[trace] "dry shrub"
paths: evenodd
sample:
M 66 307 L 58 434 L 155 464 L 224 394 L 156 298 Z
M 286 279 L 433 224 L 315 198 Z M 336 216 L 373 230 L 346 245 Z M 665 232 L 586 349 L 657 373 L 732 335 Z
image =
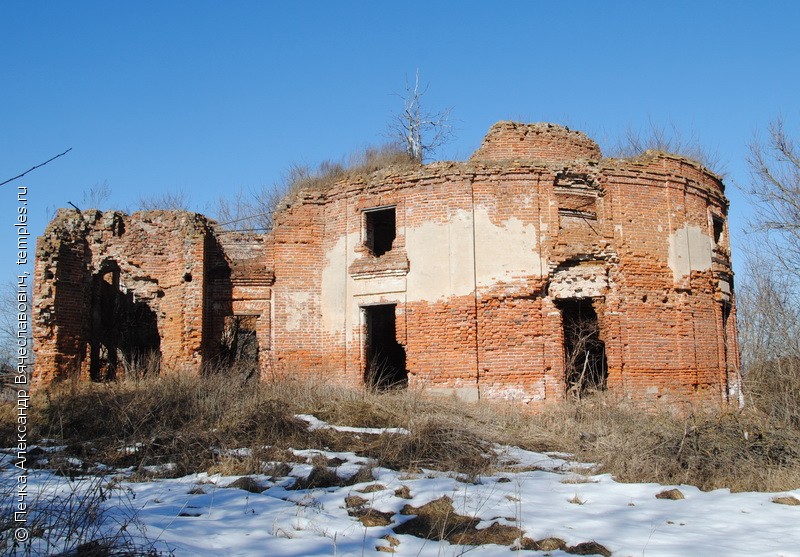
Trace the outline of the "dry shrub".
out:
M 380 465 L 397 470 L 425 468 L 458 472 L 474 477 L 487 472 L 494 462 L 491 445 L 476 432 L 462 425 L 437 419 L 428 419 L 415 427 L 407 434 L 385 434 L 380 436 L 372 446 L 364 451 Z
M 138 518 L 137 509 L 128 492 L 118 489 L 101 476 L 83 482 L 67 484 L 51 479 L 31 490 L 26 501 L 28 506 L 30 538 L 23 542 L 16 542 L 11 535 L 0 535 L 0 554 L 10 556 L 55 555 L 157 557 L 163 553 L 155 549 L 155 541 L 148 541 L 144 527 Z M 16 483 L 0 485 L 0 533 L 11 533 L 16 526 L 11 510 L 17 507 Z
M 0 404 L 0 446 L 7 447 L 17 444 L 17 414 L 18 410 L 16 405 L 16 401 L 2 401 Z
M 309 434 L 306 423 L 293 417 L 292 409 L 262 385 L 237 384 L 221 376 L 193 377 L 175 374 L 141 380 L 107 384 L 69 382 L 55 385 L 33 400 L 33 437 L 57 437 L 80 449 L 81 456 L 88 457 L 116 466 L 142 466 L 174 462 L 173 474 L 180 475 L 222 464 L 231 472 L 260 473 L 260 456 L 268 456 L 257 449 L 266 445 L 288 447 L 310 441 L 320 445 L 328 444 L 330 434 L 322 431 Z M 229 455 L 228 449 L 254 446 L 253 456 L 242 458 Z
M 70 447 L 68 453 L 84 459 L 122 467 L 174 463 L 172 475 L 211 470 L 238 475 L 264 473 L 263 463 L 294 460 L 290 447 L 350 451 L 372 458 L 377 465 L 398 469 L 430 468 L 461 473 L 472 479 L 489 471 L 496 464 L 491 443 L 504 443 L 541 451 L 561 451 L 575 454 L 578 459 L 598 463 L 620 480 L 696 485 L 703 489 L 726 487 L 736 490 L 782 491 L 800 487 L 800 432 L 787 421 L 760 411 L 755 405 L 739 413 L 717 407 L 709 412 L 670 413 L 663 408 L 643 408 L 600 393 L 585 400 L 550 405 L 532 413 L 528 407 L 510 403 L 467 404 L 444 398 L 431 399 L 412 389 L 381 394 L 312 381 L 290 380 L 242 383 L 219 374 L 202 378 L 173 375 L 109 384 L 63 383 L 33 397 L 30 438 L 57 437 Z M 379 427 L 404 427 L 411 433 L 370 435 L 326 429 L 308 430 L 308 424 L 293 415 L 301 413 L 314 414 L 334 424 Z M 0 432 L 7 431 L 3 445 L 13 445 L 13 412 L 3 412 Z M 229 450 L 252 447 L 248 455 Z M 371 481 L 366 473 L 361 481 Z
M 755 361 L 750 366 L 745 380 L 747 397 L 750 403 L 761 412 L 779 423 L 796 430 L 800 430 L 800 357 L 794 356 L 788 356 Z
M 348 509 L 348 515 L 356 518 L 361 522 L 363 526 L 367 527 L 386 526 L 392 522 L 393 513 L 389 512 L 380 511 L 364 506 L 360 506 Z
M 617 139 L 609 145 L 604 146 L 603 152 L 609 157 L 615 158 L 634 159 L 644 156 L 650 151 L 672 154 L 696 161 L 709 169 L 722 175 L 726 174 L 720 156 L 716 151 L 705 146 L 693 132 L 685 133 L 680 130 L 672 123 L 663 126 L 651 120 L 646 127 L 638 129 L 629 126 Z
M 336 472 L 323 465 L 315 465 L 307 477 L 298 479 L 289 489 L 294 490 L 314 489 L 334 487 L 340 487 L 346 485 L 346 481 L 337 475 Z
M 601 555 L 604 557 L 611 557 L 612 553 L 602 545 L 594 541 L 584 542 L 563 549 L 566 553 L 578 555 Z

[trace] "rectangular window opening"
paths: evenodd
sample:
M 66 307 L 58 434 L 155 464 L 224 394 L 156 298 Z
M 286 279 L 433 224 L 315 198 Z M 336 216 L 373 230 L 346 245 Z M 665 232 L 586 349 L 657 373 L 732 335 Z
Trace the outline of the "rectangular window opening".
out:
M 370 388 L 381 390 L 406 387 L 408 380 L 408 373 L 406 367 L 406 353 L 404 347 L 396 340 L 396 304 L 387 304 L 363 307 L 366 328 L 365 347 L 366 356 L 364 382 Z
M 719 245 L 722 239 L 724 230 L 724 218 L 714 215 L 712 217 L 713 234 L 714 240 L 715 245 Z
M 386 208 L 376 209 L 365 211 L 365 244 L 372 254 L 376 257 L 380 257 L 392 249 L 393 243 L 396 237 L 396 207 L 388 207 Z

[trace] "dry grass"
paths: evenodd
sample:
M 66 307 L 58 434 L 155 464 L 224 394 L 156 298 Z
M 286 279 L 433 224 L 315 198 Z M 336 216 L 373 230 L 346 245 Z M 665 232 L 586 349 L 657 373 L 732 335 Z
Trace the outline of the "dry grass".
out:
M 289 197 L 301 191 L 314 190 L 325 190 L 331 187 L 343 179 L 351 179 L 362 176 L 367 176 L 372 173 L 389 167 L 406 168 L 418 167 L 419 163 L 413 160 L 401 146 L 392 143 L 376 147 L 369 147 L 351 154 L 346 160 L 336 161 L 325 160 L 315 168 L 305 165 L 294 165 L 290 167 L 284 178 L 281 188 Z
M 584 461 L 596 462 L 621 481 L 649 481 L 675 485 L 692 484 L 704 489 L 727 487 L 736 490 L 784 491 L 800 487 L 800 431 L 790 422 L 762 412 L 755 405 L 742 412 L 697 412 L 677 415 L 658 409 L 647 410 L 604 396 L 593 396 L 587 400 L 549 406 L 536 413 L 519 405 L 495 403 L 464 404 L 450 399 L 428 399 L 412 389 L 381 394 L 311 382 L 289 380 L 248 384 L 229 380 L 220 375 L 199 378 L 167 375 L 155 378 L 111 384 L 64 383 L 36 396 L 32 401 L 31 437 L 62 438 L 70 453 L 85 460 L 119 466 L 144 466 L 169 462 L 176 464 L 169 474 L 181 475 L 199 470 L 238 475 L 263 474 L 285 476 L 289 471 L 264 468 L 298 459 L 288 448 L 324 449 L 355 452 L 372 460 L 371 464 L 418 473 L 421 467 L 452 471 L 473 480 L 497 467 L 492 443 L 515 444 L 529 449 L 569 452 Z M 309 431 L 306 423 L 293 415 L 307 412 L 335 424 L 376 427 L 403 427 L 409 434 L 364 435 L 325 429 Z M 335 475 L 336 462 L 315 462 L 319 470 L 300 484 L 355 482 Z M 13 412 L 0 411 L 0 445 L 13 445 Z M 371 481 L 370 469 L 357 481 Z M 245 454 L 231 449 L 251 447 Z
M 601 471 L 612 473 L 619 481 L 654 482 L 665 484 L 691 484 L 706 490 L 727 487 L 735 491 L 778 491 L 800 487 L 800 430 L 779 423 L 753 407 L 739 413 L 717 407 L 707 412 L 699 410 L 679 415 L 662 408 L 644 408 L 613 399 L 605 395 L 596 395 L 585 401 L 552 406 L 530 417 L 507 416 L 504 425 L 507 439 L 527 448 L 538 450 L 555 450 L 575 454 L 580 460 L 601 463 Z

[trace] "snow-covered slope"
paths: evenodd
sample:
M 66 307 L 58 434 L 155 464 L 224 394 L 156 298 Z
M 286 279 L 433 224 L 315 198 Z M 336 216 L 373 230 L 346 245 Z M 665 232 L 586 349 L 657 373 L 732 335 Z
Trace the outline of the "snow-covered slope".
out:
M 615 556 L 754 556 L 800 556 L 800 507 L 774 503 L 775 494 L 759 493 L 702 492 L 695 487 L 617 483 L 608 475 L 592 475 L 591 468 L 567 461 L 565 455 L 547 455 L 509 447 L 497 447 L 505 464 L 504 471 L 470 481 L 446 473 L 423 470 L 415 474 L 374 467 L 374 480 L 347 486 L 297 490 L 290 489 L 298 477 L 306 477 L 321 456 L 338 465 L 330 468 L 345 479 L 370 463 L 351 453 L 294 451 L 310 463 L 293 463 L 288 476 L 251 476 L 264 491 L 226 488 L 239 477 L 202 474 L 137 483 L 105 477 L 114 487 L 105 491 L 105 532 L 126 523 L 133 532 L 136 524 L 157 550 L 179 556 L 362 556 L 394 551 L 394 555 L 479 556 L 511 555 L 512 545 L 463 546 L 394 533 L 393 528 L 415 517 L 401 512 L 406 505 L 418 507 L 447 495 L 457 514 L 479 519 L 478 530 L 495 523 L 520 528 L 529 539 L 560 538 L 569 546 L 596 540 Z M 44 469 L 29 473 L 29 499 L 51 499 L 91 484 L 92 480 L 69 480 Z M 365 500 L 358 508 L 380 511 L 391 522 L 384 526 L 364 526 L 353 513 L 353 495 Z M 5 488 L 16 483 L 16 470 L 11 464 L 11 455 L 4 455 L 0 477 Z M 678 488 L 684 499 L 663 499 L 655 496 L 673 486 Z M 41 554 L 57 551 L 37 540 L 33 547 Z M 568 555 L 562 549 L 545 552 L 523 551 L 531 554 Z M 318 420 L 305 418 L 315 427 L 328 427 Z M 780 495 L 800 497 L 800 490 Z

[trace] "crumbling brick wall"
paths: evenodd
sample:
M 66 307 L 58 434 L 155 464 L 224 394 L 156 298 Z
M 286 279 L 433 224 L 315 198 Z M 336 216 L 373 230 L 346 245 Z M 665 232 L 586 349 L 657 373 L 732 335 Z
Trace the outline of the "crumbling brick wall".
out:
M 193 369 L 201 364 L 204 356 L 205 282 L 205 256 L 210 229 L 206 218 L 193 213 L 166 211 L 147 211 L 128 216 L 120 212 L 78 211 L 61 209 L 38 241 L 35 275 L 34 332 L 37 360 L 33 382 L 36 387 L 71 376 L 103 380 L 121 376 L 130 365 L 141 365 L 143 359 L 157 358 L 168 369 Z
M 231 322 L 243 323 L 256 335 L 261 374 L 309 374 L 348 384 L 384 386 L 392 381 L 468 398 L 503 398 L 532 402 L 563 399 L 569 393 L 604 387 L 631 397 L 676 400 L 694 396 L 726 401 L 737 380 L 738 352 L 724 191 L 721 179 L 697 163 L 675 156 L 651 151 L 634 160 L 603 159 L 597 145 L 584 134 L 555 125 L 502 122 L 494 126 L 469 162 L 390 167 L 364 175 L 349 175 L 327 188 L 296 192 L 274 215 L 274 229 L 267 235 L 219 233 L 202 217 L 185 213 L 92 214 L 60 213 L 41 240 L 37 272 L 37 380 L 43 384 L 74 369 L 87 376 L 87 345 L 99 342 L 91 335 L 93 299 L 122 285 L 156 315 L 162 358 L 192 370 L 220 356 L 220 344 Z M 573 325 L 586 326 L 583 366 L 593 365 L 592 383 L 568 366 L 578 342 Z M 98 291 L 97 280 L 111 260 L 119 275 Z M 155 237 L 165 247 L 152 254 Z M 117 221 L 126 232 L 117 235 Z
M 415 169 L 394 168 L 343 181 L 327 191 L 300 196 L 278 219 L 277 235 L 287 228 L 307 241 L 302 259 L 283 258 L 284 272 L 276 271 L 275 298 L 307 300 L 308 331 L 322 349 L 293 355 L 284 362 L 291 368 L 325 369 L 328 376 L 357 385 L 365 381 L 370 306 L 394 305 L 397 341 L 405 350 L 409 384 L 472 398 L 481 396 L 511 398 L 528 401 L 557 400 L 566 397 L 564 312 L 565 300 L 587 299 L 596 317 L 607 367 L 604 386 L 635 397 L 674 399 L 697 395 L 725 400 L 736 379 L 738 360 L 727 233 L 715 237 L 715 227 L 726 229 L 727 201 L 719 178 L 693 161 L 661 153 L 649 153 L 636 160 L 603 160 L 595 143 L 582 134 L 556 126 L 501 123 L 493 127 L 480 149 L 466 163 L 438 163 Z M 377 257 L 369 252 L 367 212 L 384 208 L 395 210 L 396 235 L 391 250 Z M 284 273 L 303 280 L 282 280 Z

